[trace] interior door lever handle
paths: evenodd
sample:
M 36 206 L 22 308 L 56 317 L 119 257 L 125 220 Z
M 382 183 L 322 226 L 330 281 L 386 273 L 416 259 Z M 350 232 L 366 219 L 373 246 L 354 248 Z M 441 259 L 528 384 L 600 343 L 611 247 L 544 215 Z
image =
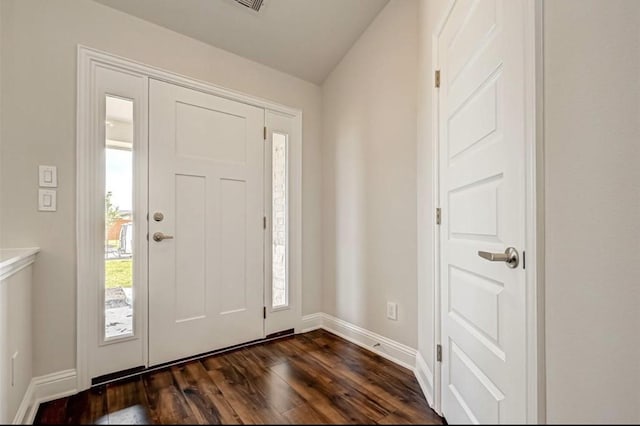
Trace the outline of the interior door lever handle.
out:
M 165 239 L 173 239 L 174 237 L 170 235 L 163 234 L 162 232 L 155 232 L 153 235 L 153 240 L 157 242 L 160 242 L 164 240 Z
M 509 268 L 516 268 L 519 264 L 519 255 L 517 250 L 512 247 L 508 247 L 504 253 L 494 253 L 482 251 L 478 251 L 478 255 L 483 258 L 490 261 L 497 262 L 505 262 Z

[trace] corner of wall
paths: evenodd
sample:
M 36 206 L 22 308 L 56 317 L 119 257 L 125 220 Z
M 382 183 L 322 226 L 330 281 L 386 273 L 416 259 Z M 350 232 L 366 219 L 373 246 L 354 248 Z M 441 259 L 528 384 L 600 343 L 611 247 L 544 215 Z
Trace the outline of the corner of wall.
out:
M 71 369 L 33 378 L 30 383 L 15 416 L 13 420 L 13 424 L 33 424 L 39 407 L 42 403 L 65 397 L 75 394 L 77 391 L 77 375 L 75 370 Z

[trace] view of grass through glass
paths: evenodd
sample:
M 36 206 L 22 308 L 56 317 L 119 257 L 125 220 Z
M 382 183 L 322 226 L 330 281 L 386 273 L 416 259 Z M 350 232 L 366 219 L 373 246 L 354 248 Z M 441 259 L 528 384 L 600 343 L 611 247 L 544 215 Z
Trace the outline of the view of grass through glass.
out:
M 129 336 L 133 334 L 133 193 L 133 102 L 129 100 L 106 96 L 105 143 L 105 280 L 104 284 L 105 316 L 105 339 Z

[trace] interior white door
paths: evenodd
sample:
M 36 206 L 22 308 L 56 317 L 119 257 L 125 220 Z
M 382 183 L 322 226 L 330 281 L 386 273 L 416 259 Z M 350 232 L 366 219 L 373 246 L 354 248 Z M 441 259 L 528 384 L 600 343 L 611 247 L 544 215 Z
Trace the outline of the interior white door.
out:
M 263 308 L 263 214 L 264 110 L 259 108 L 167 83 L 151 80 L 149 95 L 149 213 L 149 365 L 155 365 L 264 337 Z M 157 241 L 163 234 L 168 238 Z
M 439 174 L 442 221 L 440 231 L 441 277 L 442 411 L 449 423 L 517 423 L 526 421 L 526 284 L 522 250 L 525 246 L 525 126 L 524 7 L 522 0 L 457 0 L 438 38 L 438 60 L 441 72 L 441 85 L 439 91 Z M 504 261 L 490 261 L 479 256 L 479 251 L 503 254 L 508 247 L 514 247 L 520 254 L 519 265 L 512 270 Z

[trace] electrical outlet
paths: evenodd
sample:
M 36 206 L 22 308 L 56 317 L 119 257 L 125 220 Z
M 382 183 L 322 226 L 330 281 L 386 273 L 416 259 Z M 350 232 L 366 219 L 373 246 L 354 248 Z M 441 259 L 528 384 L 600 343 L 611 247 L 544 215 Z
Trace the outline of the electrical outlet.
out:
M 16 351 L 13 355 L 10 360 L 10 381 L 11 387 L 15 387 L 15 366 L 19 353 Z
M 387 302 L 387 318 L 391 320 L 397 320 L 397 310 L 398 308 L 397 303 L 389 302 Z

